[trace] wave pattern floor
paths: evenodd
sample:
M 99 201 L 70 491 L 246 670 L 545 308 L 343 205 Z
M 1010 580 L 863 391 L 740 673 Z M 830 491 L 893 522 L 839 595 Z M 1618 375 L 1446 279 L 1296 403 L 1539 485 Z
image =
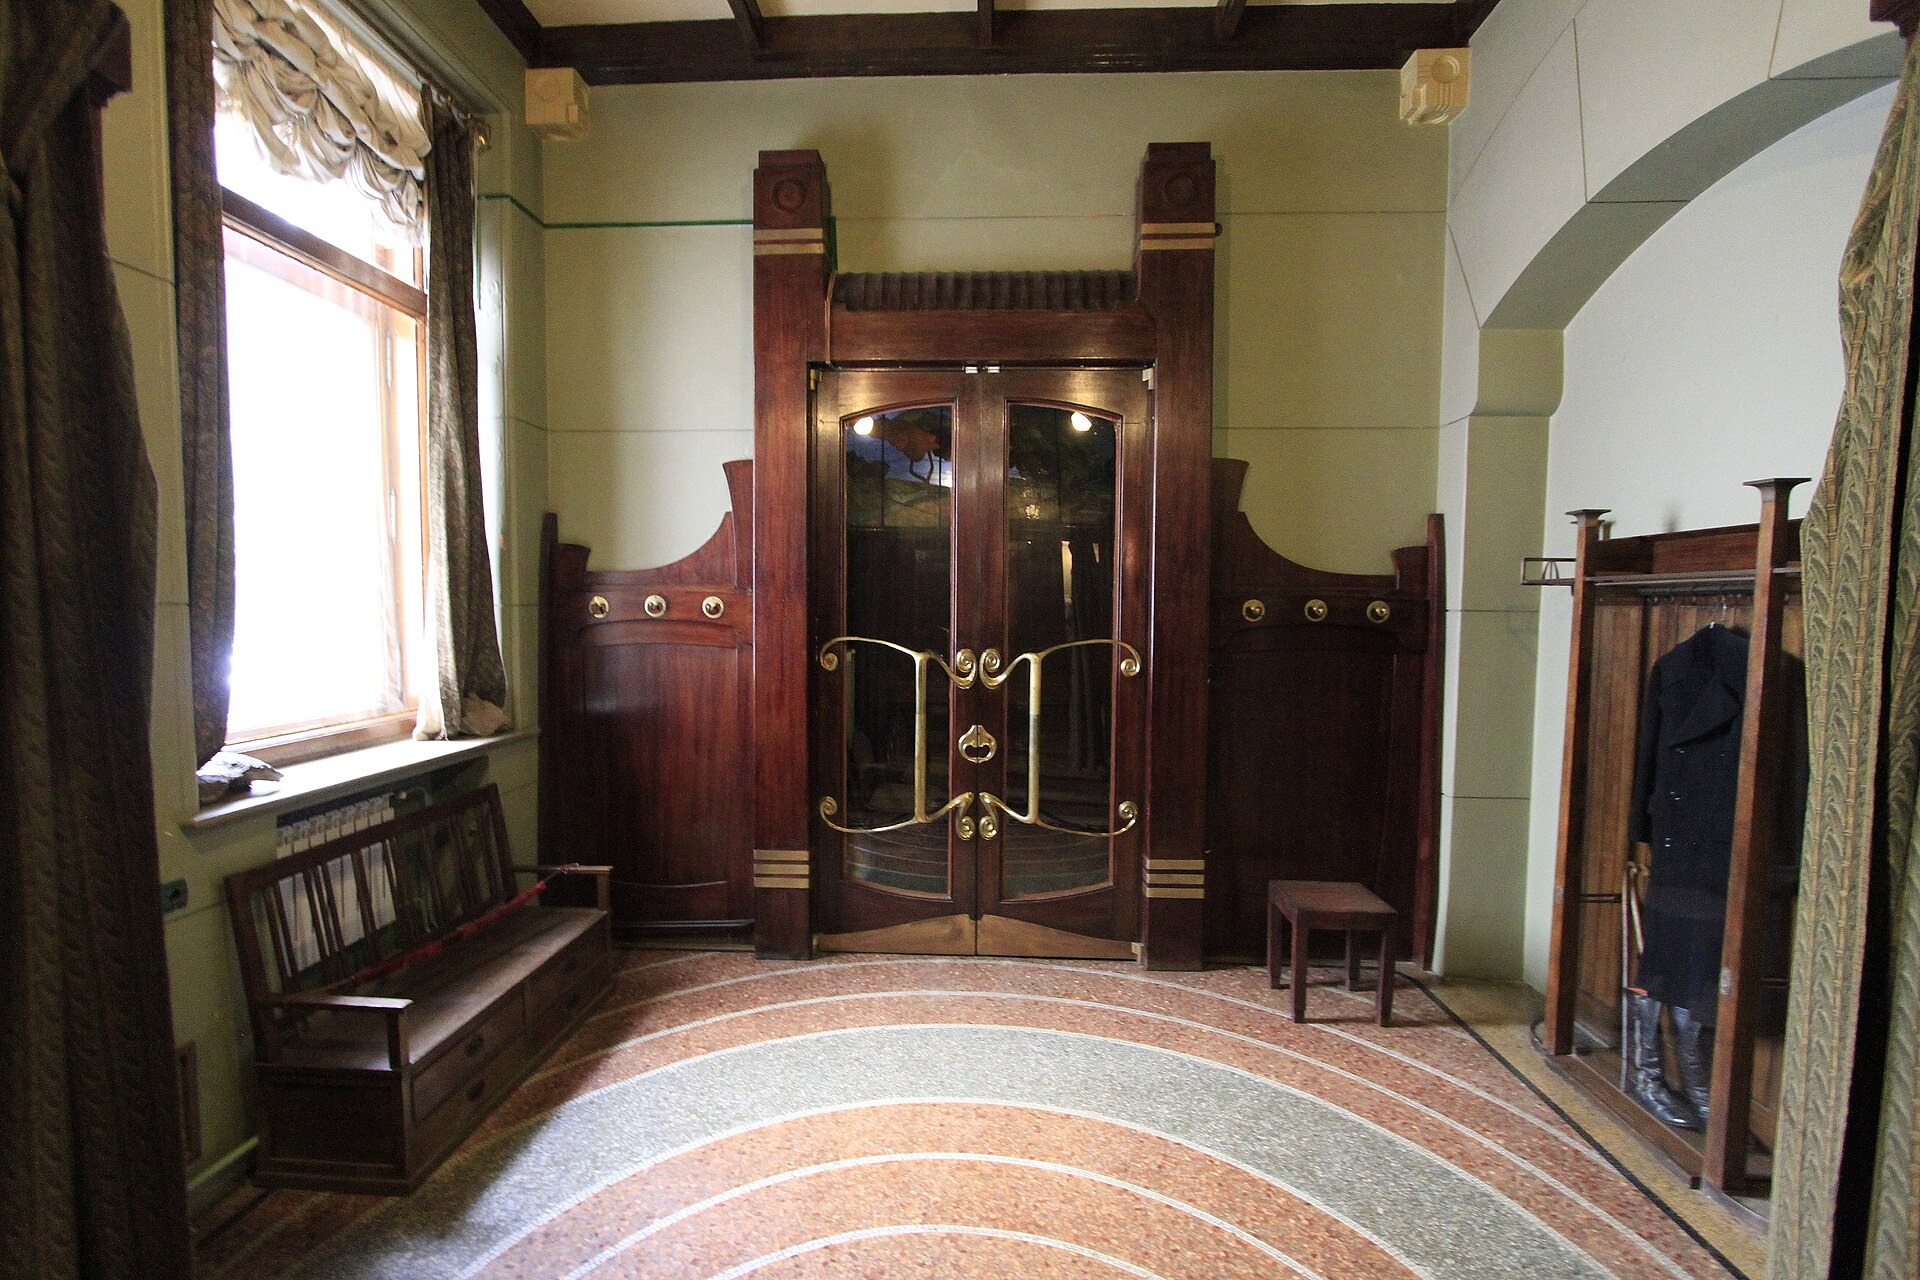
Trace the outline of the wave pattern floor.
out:
M 1259 969 L 1154 975 L 1127 964 L 862 956 L 786 965 L 735 953 L 624 952 L 609 1001 L 416 1194 L 401 1200 L 294 1192 L 267 1194 L 201 1248 L 205 1277 L 744 1277 L 1101 1277 L 1219 1280 L 1230 1277 L 1712 1277 L 1733 1273 L 1418 989 L 1403 985 L 1390 1029 L 1373 1026 L 1371 993 L 1347 993 L 1316 970 L 1306 1025 L 1292 1025 Z

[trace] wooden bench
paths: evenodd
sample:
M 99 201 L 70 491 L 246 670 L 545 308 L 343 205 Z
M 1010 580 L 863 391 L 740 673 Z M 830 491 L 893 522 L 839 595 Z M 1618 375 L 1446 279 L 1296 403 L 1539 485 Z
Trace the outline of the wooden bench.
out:
M 256 1179 L 266 1186 L 400 1194 L 413 1189 L 578 1022 L 608 988 L 611 969 L 608 867 L 513 866 L 497 786 L 492 785 L 227 878 L 226 891 L 253 1026 L 263 1134 Z M 597 907 L 542 906 L 528 900 L 515 876 L 592 876 Z
M 1379 972 L 1376 1001 L 1378 1025 L 1390 1024 L 1394 976 L 1394 909 L 1359 883 L 1275 880 L 1269 886 L 1268 962 L 1270 989 L 1280 987 L 1280 972 L 1288 957 L 1282 944 L 1283 924 L 1291 929 L 1290 975 L 1293 1022 L 1304 1022 L 1308 966 L 1308 940 L 1313 929 L 1346 931 L 1346 980 L 1348 991 L 1358 986 L 1360 964 L 1355 935 L 1370 933 L 1379 934 Z

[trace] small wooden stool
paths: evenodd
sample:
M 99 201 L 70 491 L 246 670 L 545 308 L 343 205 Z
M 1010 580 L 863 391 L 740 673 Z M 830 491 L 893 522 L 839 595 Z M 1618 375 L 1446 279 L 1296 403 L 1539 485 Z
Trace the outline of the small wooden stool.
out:
M 1347 990 L 1357 989 L 1360 964 L 1354 936 L 1370 932 L 1379 934 L 1379 975 L 1376 987 L 1378 1025 L 1389 1026 L 1394 978 L 1393 938 L 1397 911 L 1359 883 L 1279 880 L 1270 882 L 1268 954 L 1270 989 L 1279 989 L 1285 951 L 1281 941 L 1283 920 L 1291 929 L 1292 1019 L 1297 1023 L 1305 1020 L 1309 936 L 1313 929 L 1346 931 Z

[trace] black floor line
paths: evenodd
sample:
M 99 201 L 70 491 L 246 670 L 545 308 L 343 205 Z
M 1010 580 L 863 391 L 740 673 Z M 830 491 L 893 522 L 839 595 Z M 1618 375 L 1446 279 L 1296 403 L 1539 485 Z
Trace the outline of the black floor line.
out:
M 1733 1275 L 1741 1280 L 1753 1280 L 1710 1241 L 1670 1204 L 1637 1176 L 1583 1126 L 1424 983 L 1403 975 L 1398 981 L 1410 983 L 1422 991 L 1458 1026 L 1468 1034 L 1568 1125 L 1592 1146 L 1618 1172 L 1659 1208 L 1677 1225 Z

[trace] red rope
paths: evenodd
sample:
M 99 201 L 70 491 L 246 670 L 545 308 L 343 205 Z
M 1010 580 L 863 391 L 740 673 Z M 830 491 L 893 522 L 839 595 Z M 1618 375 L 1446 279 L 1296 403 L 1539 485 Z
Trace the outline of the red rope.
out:
M 532 886 L 481 915 L 463 923 L 441 936 L 424 943 L 401 955 L 359 972 L 346 979 L 312 990 L 324 994 L 365 985 L 406 969 L 440 954 L 452 945 L 471 937 L 519 910 L 537 897 L 559 876 L 577 870 L 581 864 L 567 864 L 555 868 Z

